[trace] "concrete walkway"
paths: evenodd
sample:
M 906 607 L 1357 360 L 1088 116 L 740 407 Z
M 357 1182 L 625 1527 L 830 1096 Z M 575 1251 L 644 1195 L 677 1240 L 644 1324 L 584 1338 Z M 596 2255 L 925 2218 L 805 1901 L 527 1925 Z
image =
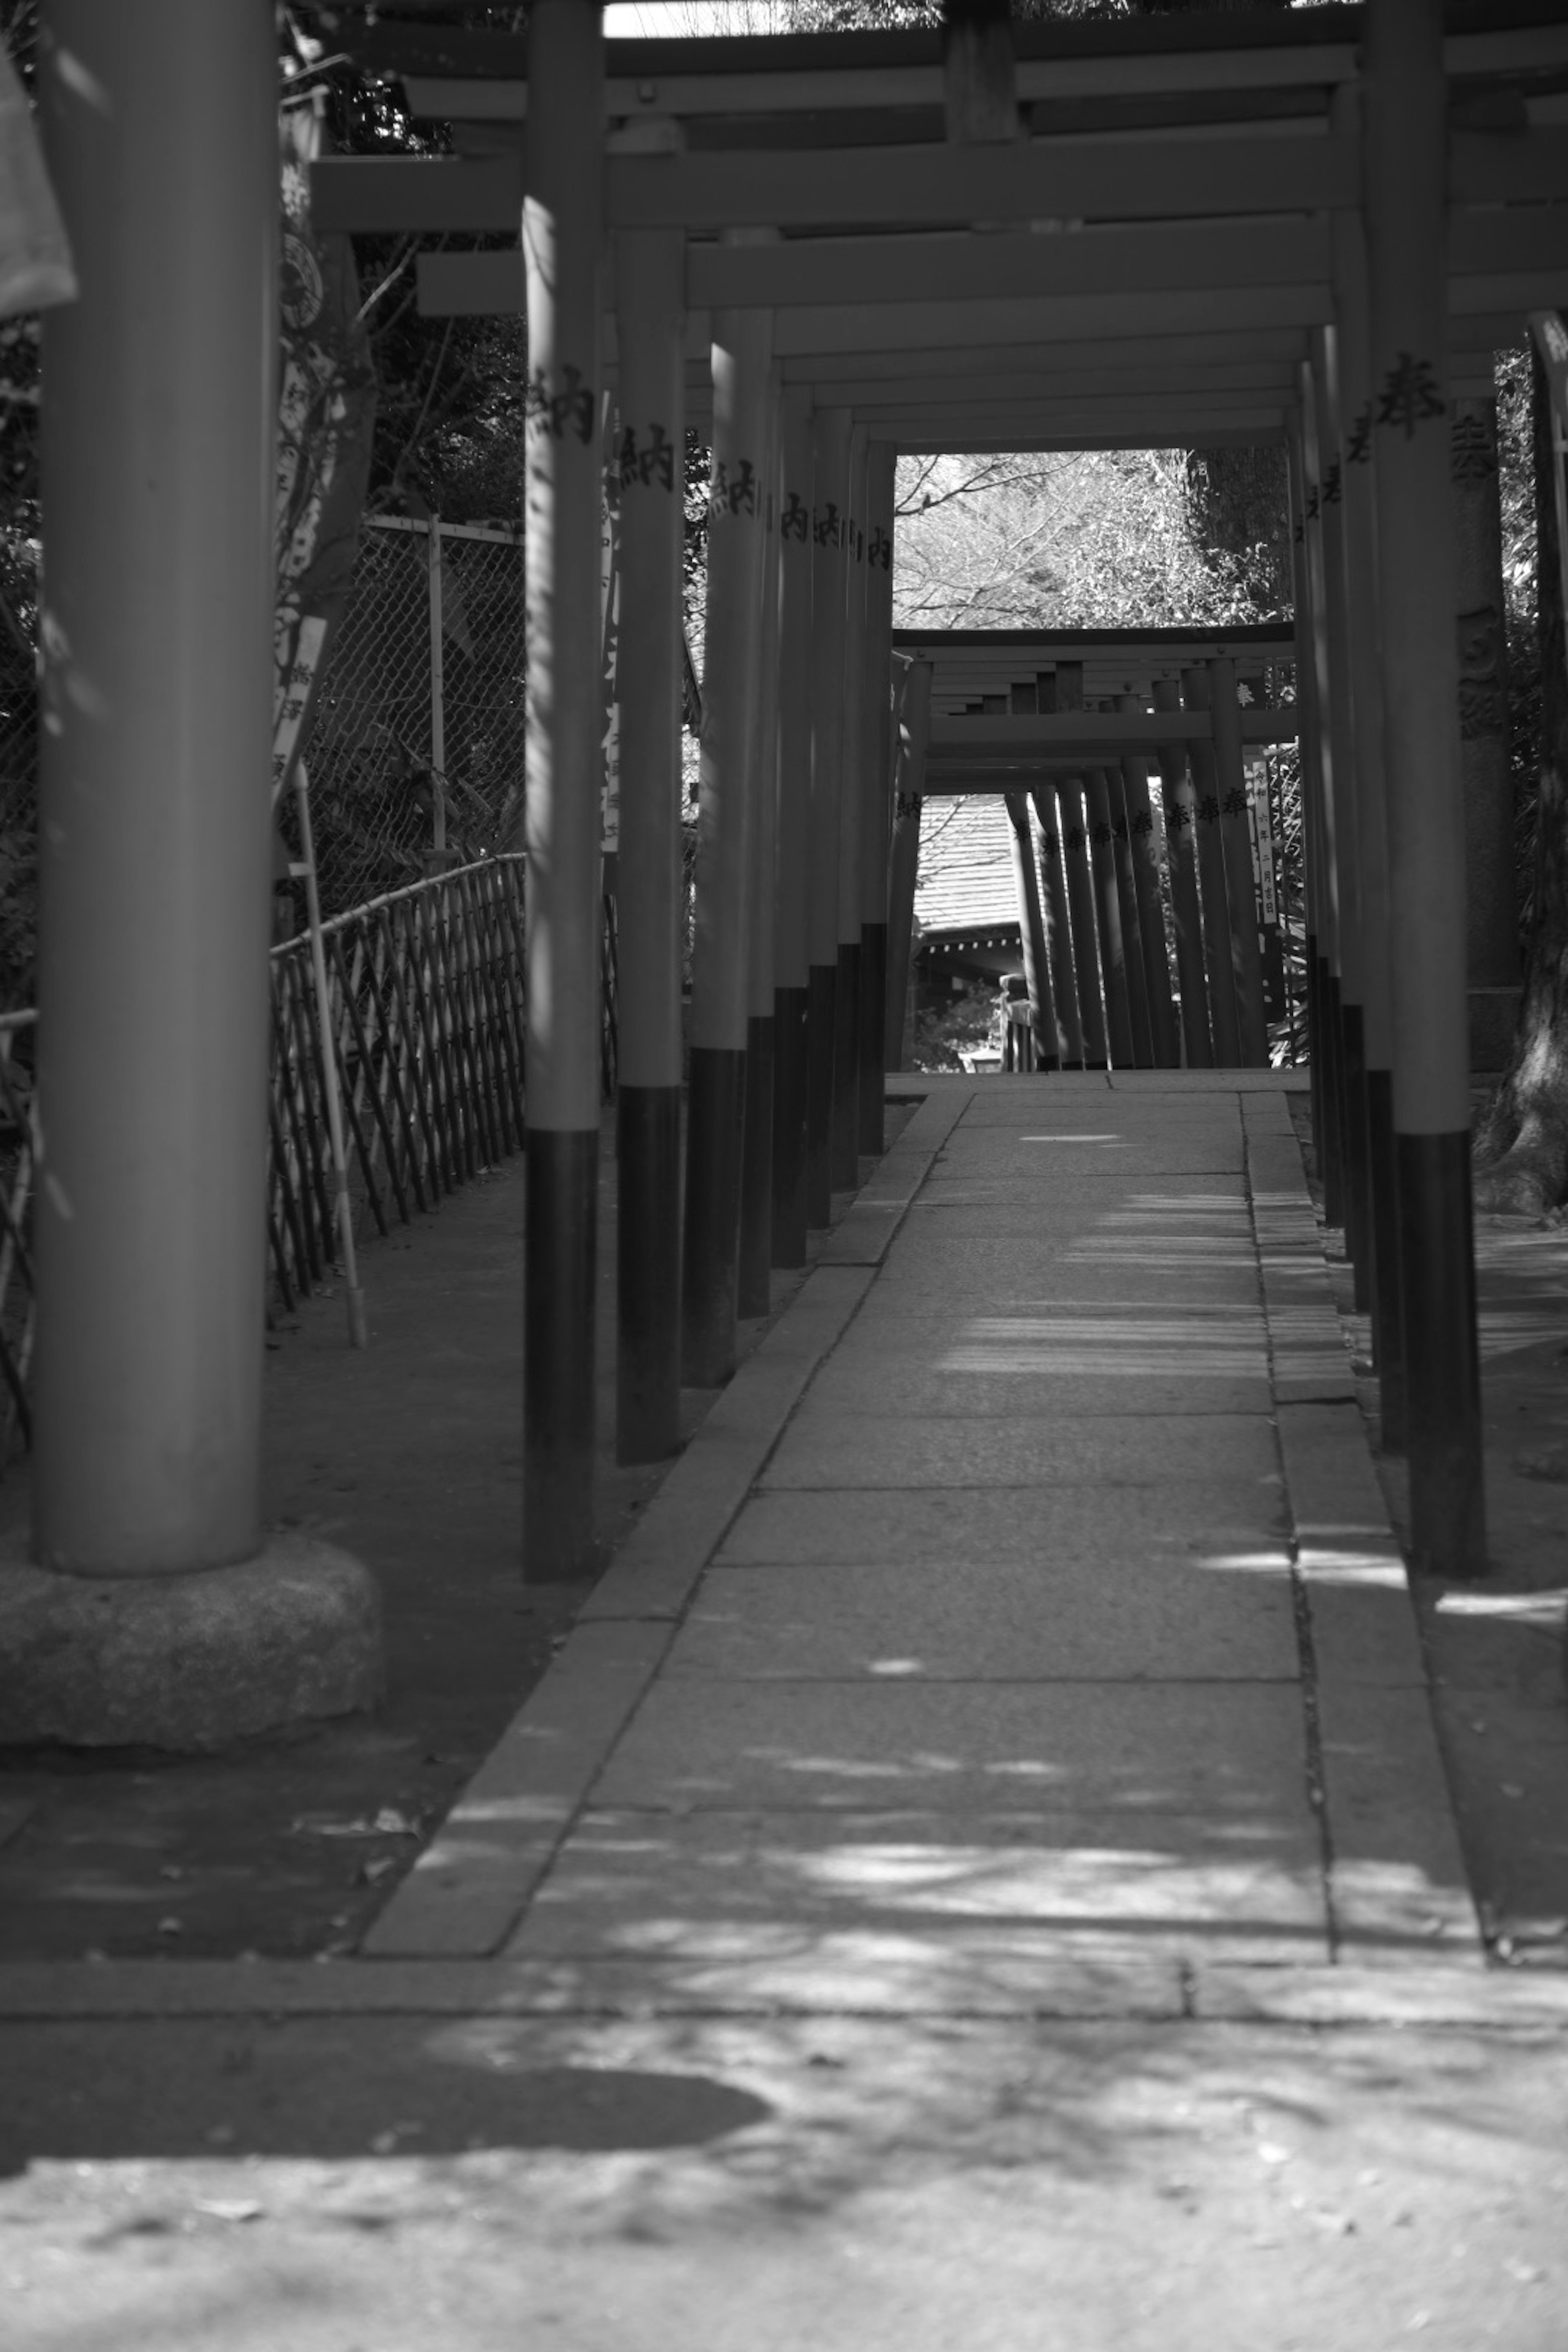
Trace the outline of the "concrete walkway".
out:
M 792 1303 L 718 1402 L 603 1578 L 572 1638 L 354 1958 L 321 1965 L 169 1962 L 0 1969 L 0 2273 L 7 2352 L 1385 2352 L 1395 2344 L 1561 2352 L 1568 2299 L 1568 1979 L 1489 1970 L 1464 1883 L 1414 1628 L 1279 1082 L 1232 1076 L 935 1082 Z

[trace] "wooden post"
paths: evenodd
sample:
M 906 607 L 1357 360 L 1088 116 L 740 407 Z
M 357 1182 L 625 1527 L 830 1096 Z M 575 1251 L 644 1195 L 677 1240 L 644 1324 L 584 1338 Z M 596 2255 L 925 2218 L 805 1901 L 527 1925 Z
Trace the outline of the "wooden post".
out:
M 1132 854 L 1132 875 L 1154 1060 L 1159 1067 L 1179 1066 L 1180 1052 L 1160 883 L 1160 852 L 1150 792 L 1148 759 L 1141 753 L 1123 754 L 1121 768 Z M 1129 694 L 1119 698 L 1119 709 L 1142 716 L 1146 709 L 1142 696 Z
M 1303 746 L 1310 740 L 1310 755 L 1303 760 L 1303 792 L 1310 794 L 1309 845 L 1316 887 L 1314 907 L 1319 950 L 1317 1053 L 1322 1066 L 1320 1083 L 1322 1128 L 1320 1153 L 1326 1223 L 1342 1227 L 1345 1222 L 1346 1136 L 1342 987 L 1342 906 L 1339 832 L 1341 779 L 1336 775 L 1321 513 L 1324 467 L 1318 436 L 1314 380 L 1310 363 L 1302 362 L 1300 370 L 1300 434 L 1303 503 L 1304 600 L 1298 610 L 1305 630 L 1304 653 L 1311 672 L 1311 691 L 1302 707 Z
M 680 1364 L 680 1009 L 682 904 L 681 786 L 681 600 L 684 470 L 684 237 L 679 230 L 632 230 L 616 235 L 621 613 L 616 671 L 621 721 L 617 944 L 618 972 L 617 1457 L 623 1464 L 658 1460 L 679 1444 Z
M 1182 1032 L 1187 1067 L 1214 1067 L 1197 866 L 1196 803 L 1184 746 L 1180 740 L 1159 746 L 1157 755 L 1162 774 L 1163 804 L 1181 1007 Z M 1180 689 L 1174 678 L 1156 678 L 1152 688 L 1155 711 L 1173 711 L 1181 708 Z
M 771 1306 L 774 1074 L 774 992 L 779 704 L 778 646 L 779 593 L 776 487 L 779 463 L 777 388 L 771 385 L 765 421 L 765 449 L 759 488 L 762 606 L 753 709 L 754 742 L 752 750 L 748 1006 L 738 1279 L 738 1311 L 742 1318 L 765 1317 Z
M 1468 970 L 1472 1068 L 1479 1073 L 1505 1068 L 1518 1014 L 1521 972 L 1519 922 L 1516 901 L 1502 566 L 1497 402 L 1489 397 L 1455 401 L 1452 429 L 1452 466 L 1458 566 L 1460 747 L 1467 818 L 1466 863 L 1468 890 Z
M 1215 1066 L 1226 1068 L 1242 1066 L 1241 1034 L 1225 856 L 1220 826 L 1220 797 L 1213 739 L 1194 739 L 1188 744 L 1188 760 L 1194 781 L 1196 853 L 1202 896 L 1202 918 Z M 1208 708 L 1209 682 L 1205 667 L 1194 667 L 1182 670 L 1182 700 L 1188 710 L 1205 710 Z
M 849 467 L 850 411 L 841 406 L 818 409 L 814 421 L 812 752 L 809 890 L 810 961 L 807 1029 L 807 1214 L 812 1226 L 826 1227 L 831 1221 L 834 1041 L 838 976 L 838 856 L 843 708 L 845 586 L 844 551 Z
M 1049 785 L 1033 789 L 1032 799 L 1040 831 L 1039 852 L 1043 914 L 1046 925 L 1058 1033 L 1058 1050 L 1063 1069 L 1082 1069 L 1085 1057 L 1083 1024 L 1079 1005 L 1058 801 Z M 1039 671 L 1036 677 L 1036 709 L 1042 713 L 1058 709 L 1058 684 L 1055 671 Z
M 1231 924 L 1231 942 L 1244 1066 L 1268 1067 L 1268 1053 L 1256 886 L 1253 868 L 1247 780 L 1234 660 L 1221 656 L 1207 665 L 1209 695 L 1214 728 L 1214 750 L 1220 809 L 1219 822 Z
M 1105 771 L 1095 767 L 1087 772 L 1088 826 L 1091 857 L 1110 1066 L 1125 1069 L 1136 1066 L 1127 971 L 1126 944 L 1122 933 L 1108 784 Z
M 867 613 L 863 702 L 865 740 L 860 868 L 861 1021 L 859 1055 L 859 1152 L 879 1155 L 884 1139 L 884 1055 L 893 752 L 891 678 L 892 578 L 896 455 L 892 443 L 878 440 L 868 450 L 867 497 Z
M 887 1066 L 890 1071 L 907 1068 L 907 1024 L 912 955 L 912 932 L 932 669 L 930 661 L 917 661 L 911 666 L 902 702 L 895 776 L 894 813 L 889 899 L 889 946 L 886 1009 Z
M 843 562 L 840 772 L 837 881 L 837 960 L 830 1162 L 833 1189 L 854 1192 L 858 1184 L 861 886 L 860 867 L 866 784 L 863 708 L 867 611 L 866 517 L 868 441 L 863 428 L 852 432 Z
M 277 412 L 277 143 L 271 12 L 248 0 L 121 8 L 109 0 L 51 0 L 37 75 L 49 167 L 73 249 L 80 297 L 46 312 L 42 468 L 50 537 L 40 757 L 39 1097 L 44 1142 L 34 1208 L 39 1330 L 34 1393 L 33 1549 L 42 1567 L 106 1580 L 183 1577 L 260 1555 L 273 557 L 272 463 Z M 130 1600 L 105 1597 L 105 1622 Z
M 599 304 L 604 96 L 601 10 L 591 0 L 540 0 L 530 19 L 530 77 L 535 105 L 527 163 L 523 223 L 528 347 L 526 592 L 529 692 L 526 751 L 528 1186 L 525 1260 L 524 1560 L 531 1578 L 579 1575 L 592 1559 L 596 1222 L 600 1097 L 601 761 L 605 709 L 601 659 L 601 496 Z
M 1058 1065 L 1065 1070 L 1079 1070 L 1084 1067 L 1084 1042 L 1074 966 L 1058 798 L 1049 785 L 1033 787 L 1030 794 L 1038 831 L 1037 846 L 1038 874 L 1056 1027 Z
M 1359 795 L 1352 713 L 1343 531 L 1342 423 L 1336 335 L 1331 330 L 1314 331 L 1311 373 L 1311 425 L 1321 481 L 1316 546 L 1321 560 L 1321 604 L 1323 653 L 1321 673 L 1326 683 L 1339 911 L 1339 1015 L 1342 1196 L 1347 1255 L 1352 1266 L 1355 1307 L 1364 1312 L 1371 1299 L 1371 1214 L 1364 1032 L 1364 929 L 1362 908 L 1355 805 Z
M 1473 1256 L 1466 972 L 1465 813 L 1458 738 L 1450 420 L 1447 394 L 1447 90 L 1439 0 L 1370 0 L 1365 31 L 1363 171 L 1371 264 L 1373 456 L 1377 509 L 1393 937 L 1394 1099 L 1406 1352 L 1412 1558 L 1419 1568 L 1456 1578 L 1486 1571 L 1484 1477 Z
M 447 844 L 447 813 L 444 709 L 444 639 L 441 522 L 434 512 L 426 518 L 427 584 L 431 717 L 432 849 L 437 859 L 444 859 Z
M 1071 920 L 1071 944 L 1076 981 L 1076 992 L 1083 1030 L 1085 1068 L 1104 1070 L 1110 1064 L 1100 971 L 1095 911 L 1095 889 L 1089 857 L 1088 824 L 1082 784 L 1074 778 L 1058 786 L 1062 849 Z
M 1328 1025 L 1324 1017 L 1325 962 L 1322 951 L 1325 891 L 1319 826 L 1321 734 L 1311 618 L 1311 585 L 1306 549 L 1306 474 L 1303 436 L 1300 417 L 1286 444 L 1292 526 L 1299 774 L 1301 808 L 1303 882 L 1303 936 L 1309 1064 L 1314 1152 L 1327 1191 L 1326 1168 L 1337 1152 L 1337 1139 L 1331 1138 L 1331 1108 L 1334 1091 L 1327 1082 L 1325 1066 L 1330 1051 Z
M 1028 802 L 1024 793 L 1006 793 L 1005 802 L 1013 836 L 1012 845 L 1025 975 L 1028 995 L 1037 1067 L 1054 1071 L 1060 1066 L 1056 1049 L 1056 1020 L 1050 983 L 1049 962 L 1036 872 Z
M 1387 824 L 1374 487 L 1371 461 L 1372 404 L 1365 231 L 1360 211 L 1336 210 L 1332 222 L 1334 289 L 1340 343 L 1344 509 L 1343 551 L 1357 790 L 1354 803 L 1363 943 L 1365 1079 L 1372 1255 L 1372 1339 L 1379 1388 L 1379 1437 L 1384 1451 L 1404 1452 L 1406 1419 L 1397 1192 L 1392 1101 L 1392 988 Z M 1335 131 L 1360 141 L 1360 98 L 1347 89 L 1334 100 Z
M 1070 938 L 1086 1068 L 1106 1068 L 1109 1057 L 1104 1012 L 1101 996 L 1094 909 L 1095 895 L 1089 852 L 1089 828 L 1080 778 L 1073 778 L 1058 789 L 1063 856 L 1070 916 Z M 1055 709 L 1063 712 L 1083 710 L 1083 664 L 1079 661 L 1058 661 L 1054 675 Z
M 1103 769 L 1109 805 L 1119 915 L 1123 948 L 1129 1012 L 1135 1066 L 1146 1068 L 1155 1066 L 1153 1030 L 1144 964 L 1129 804 L 1121 767 Z
M 762 612 L 763 509 L 772 328 L 770 312 L 748 310 L 715 313 L 711 351 L 713 412 L 698 852 L 694 908 L 683 1275 L 682 1375 L 689 1385 L 712 1388 L 729 1380 L 735 1363 L 741 1170 L 750 966 L 748 951 L 752 818 L 758 746 L 755 721 Z
M 777 891 L 774 930 L 774 1076 L 772 1262 L 784 1268 L 806 1263 L 806 1020 L 810 959 L 809 903 L 811 765 L 813 435 L 809 389 L 791 384 L 782 394 L 780 421 L 782 457 L 779 525 L 779 687 Z

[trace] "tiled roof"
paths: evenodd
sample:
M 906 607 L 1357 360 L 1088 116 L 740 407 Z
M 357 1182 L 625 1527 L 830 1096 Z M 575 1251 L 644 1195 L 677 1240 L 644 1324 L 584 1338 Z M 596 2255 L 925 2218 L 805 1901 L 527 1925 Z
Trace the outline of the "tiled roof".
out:
M 1018 908 L 1011 845 L 1011 828 L 1001 795 L 981 794 L 959 798 L 927 798 L 922 810 L 915 911 L 923 932 L 981 929 L 1018 923 Z

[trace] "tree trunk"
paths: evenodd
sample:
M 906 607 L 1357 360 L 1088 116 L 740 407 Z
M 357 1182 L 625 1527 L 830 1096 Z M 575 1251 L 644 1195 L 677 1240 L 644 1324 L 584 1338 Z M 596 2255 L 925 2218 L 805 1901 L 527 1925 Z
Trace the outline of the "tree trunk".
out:
M 1538 604 L 1542 673 L 1541 746 L 1531 918 L 1525 943 L 1526 966 L 1520 1021 L 1509 1069 L 1481 1123 L 1477 1141 L 1476 1207 L 1482 1211 L 1542 1215 L 1568 1195 L 1568 674 L 1549 395 L 1539 354 L 1532 362 L 1532 437 L 1536 491 Z

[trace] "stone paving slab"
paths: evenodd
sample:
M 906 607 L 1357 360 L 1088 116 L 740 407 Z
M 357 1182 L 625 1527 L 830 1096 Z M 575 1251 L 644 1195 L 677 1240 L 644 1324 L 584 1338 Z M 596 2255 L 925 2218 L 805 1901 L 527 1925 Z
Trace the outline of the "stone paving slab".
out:
M 1152 1266 L 1200 1273 L 1208 1264 L 1247 1264 L 1256 1276 L 1256 1250 L 1251 1220 L 1240 1202 L 1223 1215 L 1208 1208 L 1192 1221 L 1154 1213 L 1108 1213 L 1096 1217 L 1092 1230 L 1066 1236 L 1038 1229 L 1028 1234 L 1008 1235 L 955 1231 L 940 1214 L 921 1216 L 891 1244 L 889 1256 L 901 1286 L 920 1287 L 924 1281 L 947 1281 L 959 1268 L 973 1268 L 978 1280 L 1012 1286 L 1013 1294 L 1026 1289 L 1038 1274 L 1053 1275 L 1063 1265 Z
M 771 1492 L 752 1497 L 715 1555 L 717 1563 L 901 1562 L 952 1568 L 992 1561 L 1047 1562 L 1058 1558 L 1099 1561 L 1108 1578 L 1124 1562 L 1252 1554 L 1286 1531 L 1281 1490 L 1250 1483 L 1211 1484 L 1194 1479 L 1171 1491 L 1144 1487 L 980 1490 L 960 1489 Z
M 1295 1679 L 1299 1664 L 1289 1552 L 1281 1543 L 1228 1572 L 1191 1558 L 1118 1564 L 1118 1607 L 1105 1608 L 1105 1569 L 1101 1559 L 985 1563 L 963 1568 L 889 1563 L 716 1568 L 705 1580 L 664 1663 L 664 1676 L 984 1680 Z
M 1117 1070 L 1107 1074 L 1112 1093 L 1157 1096 L 1165 1094 L 1184 1097 L 1204 1094 L 1278 1096 L 1309 1091 L 1310 1076 L 1305 1067 L 1257 1070 Z
M 1190 1134 L 1171 1129 L 1153 1135 L 1130 1129 L 1120 1134 L 1107 1130 L 1083 1131 L 1083 1140 L 1041 1131 L 1037 1140 L 1024 1137 L 994 1142 L 992 1131 L 958 1129 L 941 1152 L 934 1172 L 949 1179 L 984 1171 L 993 1181 L 1047 1181 L 1047 1170 L 1082 1175 L 1129 1171 L 1146 1181 L 1165 1175 L 1203 1173 L 1238 1174 L 1244 1167 L 1244 1147 L 1239 1130 L 1213 1130 L 1201 1124 Z
M 1336 1677 L 1320 1685 L 1317 1702 L 1320 1767 L 1331 1840 L 1331 1892 L 1338 1937 L 1361 1965 L 1408 1961 L 1414 1948 L 1474 1966 L 1480 1957 L 1479 1932 L 1425 1689 L 1352 1685 Z
M 980 1178 L 967 1181 L 934 1169 L 910 1206 L 906 1231 L 911 1237 L 927 1231 L 964 1236 L 1042 1238 L 1064 1214 L 1089 1209 L 1100 1218 L 1131 1218 L 1144 1230 L 1202 1230 L 1209 1219 L 1219 1221 L 1248 1213 L 1245 1174 L 1169 1174 L 1146 1180 L 1132 1171 L 1058 1175 L 1052 1181 L 1047 1205 L 1037 1181 L 1017 1180 L 995 1186 Z
M 1231 1303 L 1187 1301 L 1149 1311 L 1134 1301 L 1062 1300 L 1033 1309 L 972 1315 L 956 1326 L 951 1315 L 891 1317 L 850 1331 L 835 1351 L 829 1370 L 876 1378 L 881 1367 L 949 1376 L 956 1387 L 974 1377 L 1055 1374 L 1089 1380 L 1096 1377 L 1224 1379 L 1256 1378 L 1268 1371 L 1268 1327 L 1253 1308 Z
M 1128 1421 L 1173 1412 L 1191 1414 L 1268 1413 L 1274 1402 L 1262 1344 L 1251 1353 L 1252 1370 L 1239 1369 L 1249 1360 L 1243 1349 L 1234 1351 L 1237 1369 L 1217 1374 L 1176 1369 L 1173 1349 L 1160 1349 L 1165 1371 L 1142 1371 L 1131 1351 L 1119 1351 L 1113 1367 L 1098 1349 L 1093 1359 L 1102 1369 L 1055 1369 L 1068 1347 L 1040 1341 L 1010 1351 L 1022 1359 L 1006 1370 L 951 1369 L 944 1349 L 890 1363 L 883 1350 L 847 1345 L 825 1365 L 810 1390 L 813 1409 L 866 1417 L 931 1414 L 976 1417 L 1037 1413 L 1049 1419 L 1116 1414 Z M 983 1347 L 964 1348 L 966 1359 L 984 1356 Z
M 1223 1820 L 1106 1814 L 773 1811 L 709 1812 L 677 1824 L 647 1812 L 590 1811 L 507 1948 L 515 1957 L 607 1954 L 710 1958 L 762 1932 L 914 1935 L 975 1919 L 1050 1928 L 1063 1948 L 1197 1952 L 1220 1931 L 1237 1960 L 1328 1958 L 1328 1922 L 1320 1839 L 1307 1818 L 1280 1833 Z
M 1279 1458 L 1272 1423 L 1259 1415 L 1223 1422 L 1173 1413 L 1131 1432 L 1121 1416 L 977 1420 L 974 1416 L 841 1417 L 829 1406 L 810 1402 L 795 1414 L 759 1482 L 760 1489 L 875 1486 L 1051 1486 L 1083 1482 L 1164 1486 L 1175 1480 L 1280 1482 Z
M 973 1684 L 704 1682 L 700 1696 L 686 1678 L 654 1684 L 593 1789 L 595 1807 L 708 1810 L 746 1806 L 977 1809 L 1221 1812 L 1273 1825 L 1306 1816 L 1306 1748 L 1299 1691 L 1292 1684 Z

